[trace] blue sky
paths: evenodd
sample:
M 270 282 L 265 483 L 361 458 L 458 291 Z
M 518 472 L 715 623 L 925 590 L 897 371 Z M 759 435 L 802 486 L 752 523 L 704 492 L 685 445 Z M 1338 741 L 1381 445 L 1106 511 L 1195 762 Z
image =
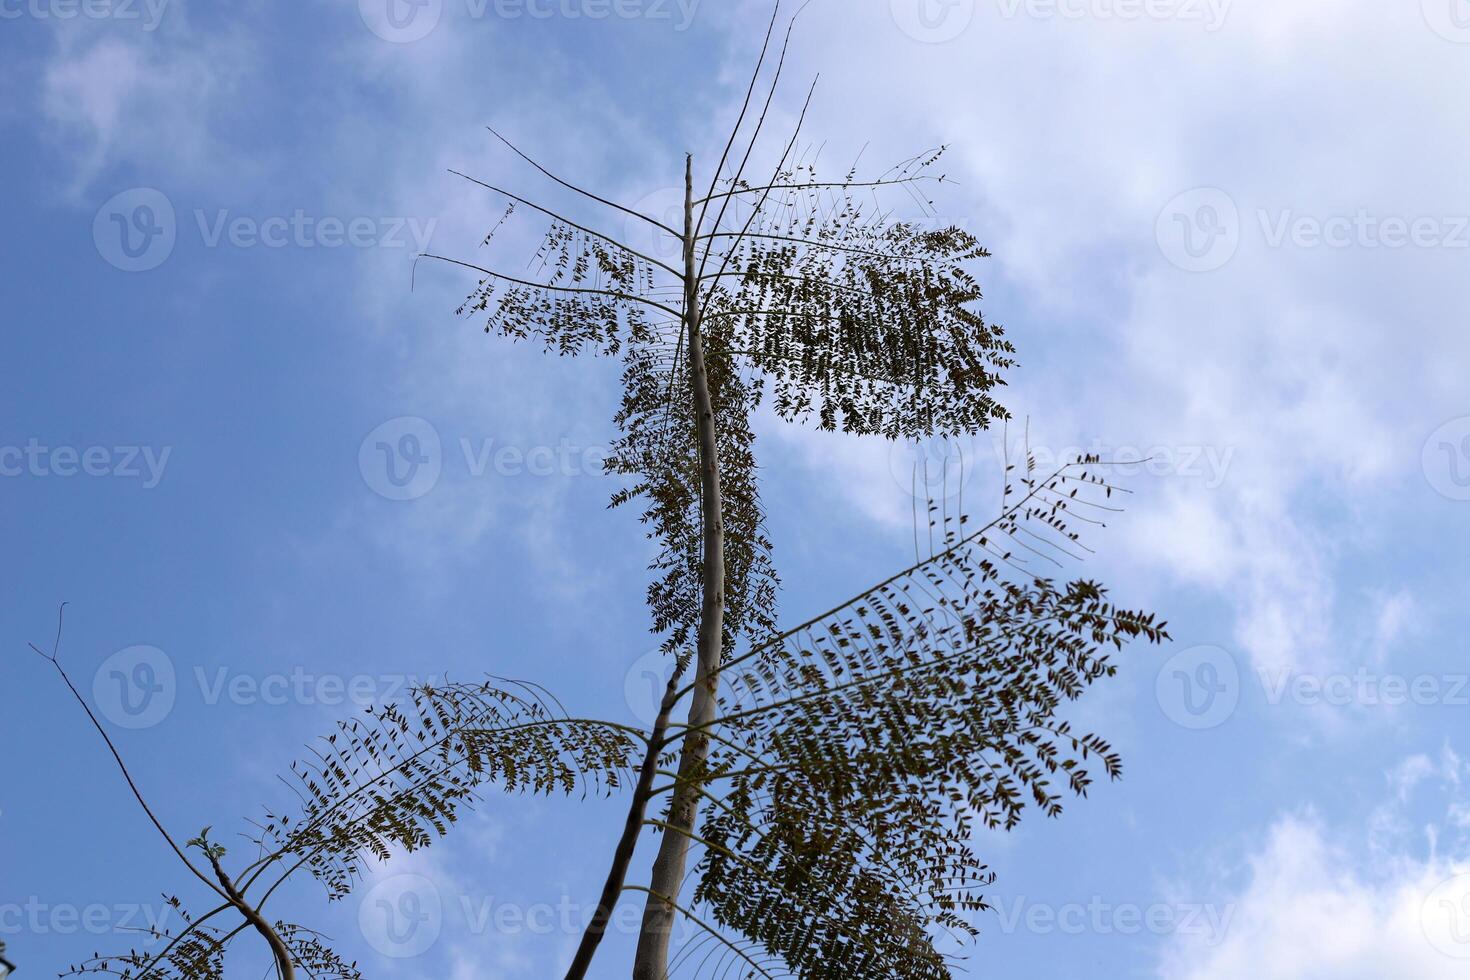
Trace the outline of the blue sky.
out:
M 274 776 L 338 718 L 413 681 L 496 673 L 539 679 L 584 713 L 637 721 L 652 640 L 641 601 L 649 550 L 631 513 L 605 511 L 612 484 L 597 472 L 618 395 L 613 364 L 556 359 L 488 337 L 453 311 L 470 280 L 411 260 L 420 247 L 469 256 L 504 205 L 445 171 L 449 167 L 564 202 L 484 131 L 492 124 L 562 171 L 652 212 L 670 206 L 686 150 L 711 162 L 733 117 L 768 8 L 746 3 L 442 0 L 387 20 L 385 3 L 0 0 L 4 327 L 0 335 L 0 520 L 9 559 L 0 567 L 0 934 L 26 977 L 129 943 L 132 927 L 188 886 L 58 681 L 24 643 L 50 643 L 58 602 L 70 601 L 62 661 L 96 704 L 161 817 L 182 837 L 210 824 L 225 841 L 283 792 Z M 1075 713 L 1124 752 L 1126 779 L 984 846 L 999 877 L 970 975 L 1016 978 L 1451 978 L 1470 969 L 1470 701 L 1464 547 L 1470 516 L 1470 338 L 1463 285 L 1470 244 L 1463 95 L 1470 80 L 1470 11 L 1461 0 L 815 0 L 797 34 L 775 122 L 789 127 L 810 77 L 823 75 L 805 129 L 835 171 L 860 152 L 879 168 L 939 142 L 951 145 L 939 208 L 988 244 L 986 314 L 1006 325 L 1022 357 L 1008 396 L 1042 458 L 1083 450 L 1152 459 L 1120 475 L 1136 493 L 1086 571 L 1170 620 L 1174 643 L 1130 652 Z M 545 977 L 564 964 L 604 871 L 623 803 L 490 798 L 450 841 L 385 867 L 335 907 L 304 880 L 277 912 L 324 930 L 373 977 Z M 760 444 L 787 619 L 829 606 L 906 563 L 912 451 L 760 421 Z M 998 499 L 999 432 L 968 444 L 967 504 Z M 612 938 L 594 975 L 625 976 L 628 930 Z M 418 930 L 391 929 L 379 903 L 410 909 L 428 913 Z M 378 442 L 426 460 L 390 480 Z M 264 972 L 265 960 L 245 948 L 230 973 Z M 619 219 L 568 204 L 612 232 Z M 147 701 L 116 678 L 158 688 Z

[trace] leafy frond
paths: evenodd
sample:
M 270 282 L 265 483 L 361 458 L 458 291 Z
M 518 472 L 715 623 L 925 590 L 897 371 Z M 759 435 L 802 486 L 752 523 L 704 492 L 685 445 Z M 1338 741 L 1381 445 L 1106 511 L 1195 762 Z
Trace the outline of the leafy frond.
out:
M 255 840 L 266 855 L 256 863 L 246 887 L 273 865 L 285 862 L 289 872 L 304 864 L 336 900 L 350 893 L 368 858 L 387 859 L 395 849 L 417 851 L 446 833 L 462 807 L 474 805 L 482 789 L 492 785 L 508 793 L 593 795 L 620 788 L 642 747 L 640 733 L 614 724 L 572 718 L 533 688 L 514 691 L 486 682 L 414 689 L 410 704 L 369 709 L 362 718 L 338 723 L 337 731 L 313 745 L 310 759 L 293 764 L 287 784 L 295 790 L 300 807 L 267 814 Z
M 649 309 L 678 314 L 655 297 L 655 269 L 651 262 L 567 221 L 555 219 L 532 259 L 535 281 L 494 274 L 486 275 L 458 310 L 461 315 L 486 314 L 485 331 L 515 340 L 538 339 L 548 349 L 564 356 L 592 352 L 614 355 L 628 339 L 650 337 Z
M 651 565 L 656 577 L 647 590 L 654 632 L 664 635 L 666 651 L 687 649 L 700 618 L 703 551 L 695 409 L 689 398 L 670 399 L 670 376 L 688 367 L 683 361 L 669 362 L 659 357 L 655 346 L 629 351 L 624 372 L 624 400 L 617 419 L 621 434 L 607 463 L 610 470 L 629 479 L 628 487 L 614 495 L 613 507 L 640 500 L 649 537 L 661 546 Z M 725 632 L 727 649 L 742 635 L 756 641 L 774 634 L 778 578 L 771 556 L 772 544 L 764 528 L 765 514 L 760 500 L 751 417 L 761 397 L 761 383 L 742 377 L 739 363 L 713 350 L 705 358 L 711 398 L 717 420 L 716 435 L 724 509 L 726 582 Z
M 1168 634 L 1149 614 L 1118 608 L 1099 585 L 1083 579 L 1063 585 L 1024 571 L 1012 540 L 1029 534 L 1061 556 L 1078 535 L 1068 529 L 1068 510 L 1109 498 L 1113 489 L 1088 460 L 1066 466 L 1046 480 L 1026 479 L 1023 492 L 996 521 L 971 534 L 950 538 L 944 551 L 730 663 L 719 717 L 709 729 L 715 746 L 701 782 L 711 800 L 697 836 L 703 849 L 694 897 L 720 925 L 759 943 L 804 978 L 869 977 L 948 978 L 950 966 L 933 941 L 936 935 L 974 936 L 973 914 L 988 908 L 983 892 L 995 877 L 969 843 L 976 828 L 1011 829 L 1029 806 L 1056 817 L 1066 794 L 1086 795 L 1094 762 L 1112 779 L 1121 776 L 1121 760 L 1103 738 L 1074 731 L 1059 711 L 1097 680 L 1115 673 L 1108 654 L 1137 637 L 1160 643 Z
M 185 924 L 177 930 L 154 926 L 143 928 L 149 942 L 142 948 L 134 948 L 123 954 L 104 955 L 96 954 L 91 958 L 71 966 L 62 976 L 76 976 L 92 974 L 113 976 L 128 980 L 223 980 L 223 954 L 236 933 L 226 933 L 208 921 L 229 906 L 223 906 L 206 915 L 194 918 L 176 896 L 165 896 L 165 903 Z
M 748 231 L 708 233 L 708 242 L 725 256 L 724 271 L 710 281 L 705 310 L 712 334 L 772 381 L 775 412 L 789 421 L 812 420 L 819 428 L 899 438 L 978 431 L 1008 413 L 993 397 L 1016 353 L 1000 326 L 988 322 L 974 305 L 983 295 L 970 266 L 989 255 L 973 235 L 957 227 L 929 229 L 908 221 L 895 221 L 852 172 L 837 184 L 822 184 L 790 170 L 781 198 L 747 218 Z M 937 152 L 910 165 L 913 173 L 894 184 L 905 188 L 940 158 Z
M 295 964 L 314 980 L 363 980 L 355 962 L 348 963 L 325 943 L 325 937 L 314 931 L 298 925 L 278 922 L 275 929 L 287 947 Z

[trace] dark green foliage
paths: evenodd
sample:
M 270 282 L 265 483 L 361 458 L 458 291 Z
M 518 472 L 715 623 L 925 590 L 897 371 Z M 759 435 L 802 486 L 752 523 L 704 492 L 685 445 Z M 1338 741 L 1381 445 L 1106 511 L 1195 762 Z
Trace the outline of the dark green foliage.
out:
M 347 963 L 324 943 L 324 937 L 313 931 L 293 924 L 277 923 L 276 929 L 290 951 L 294 962 L 313 980 L 362 980 L 362 974 L 358 971 L 356 963 Z
M 804 168 L 781 171 L 772 197 L 742 205 L 758 189 L 738 184 L 707 202 L 716 224 L 698 237 L 703 336 L 715 412 L 726 531 L 726 649 L 742 637 L 758 643 L 775 632 L 776 575 L 757 485 L 751 421 L 769 383 L 778 417 L 813 421 L 822 428 L 899 438 L 978 430 L 1007 413 L 991 396 L 1015 349 L 973 306 L 982 294 L 967 265 L 988 254 L 968 232 L 952 227 L 926 231 L 911 223 L 894 222 L 874 204 L 864 208 L 852 174 L 834 190 Z M 654 629 L 672 652 L 686 648 L 699 615 L 702 558 L 695 421 L 688 386 L 680 271 L 560 219 L 554 221 L 531 263 L 546 281 L 537 288 L 488 272 L 459 312 L 488 312 L 485 330 L 518 340 L 533 340 L 562 355 L 592 352 L 624 356 L 624 403 L 615 420 L 621 433 L 608 469 L 630 480 L 613 505 L 641 499 L 650 536 L 661 544 L 648 594 Z M 941 157 L 938 151 L 886 174 L 881 183 L 914 189 Z
M 914 197 L 941 156 L 938 152 L 909 161 L 873 181 L 822 182 L 808 165 L 783 166 L 766 187 L 731 179 L 697 208 L 698 328 L 710 379 L 721 480 L 727 583 L 720 719 L 699 731 L 712 739 L 711 756 L 696 781 L 703 817 L 695 834 L 649 818 L 659 833 L 689 833 L 698 850 L 693 896 L 680 910 L 706 931 L 669 964 L 697 974 L 739 966 L 742 975 L 817 978 L 949 978 L 951 965 L 938 941 L 972 938 L 994 875 L 971 846 L 976 828 L 1011 829 L 1029 806 L 1055 817 L 1066 793 L 1086 794 L 1094 764 L 1116 779 L 1122 763 L 1101 737 L 1073 732 L 1061 709 L 1115 669 L 1107 654 L 1137 636 L 1158 643 L 1166 634 L 1147 614 L 1116 608 L 1097 583 L 1051 577 L 1083 548 L 1067 521 L 1072 507 L 1100 507 L 1113 491 L 1090 458 L 1038 480 L 1028 463 L 998 518 L 980 531 L 965 532 L 961 515 L 942 517 L 942 550 L 826 615 L 778 636 L 774 627 L 775 576 L 758 493 L 751 421 L 766 393 L 781 419 L 892 439 L 975 432 L 1009 415 L 994 395 L 1014 361 L 1012 343 L 974 307 L 982 293 L 970 267 L 988 254 L 968 231 L 896 220 L 877 201 L 879 188 L 899 188 Z M 613 504 L 643 499 L 649 535 L 662 544 L 649 594 L 654 626 L 672 654 L 687 651 L 699 620 L 702 593 L 701 482 L 686 343 L 691 327 L 685 273 L 557 221 L 537 257 L 552 273 L 543 290 L 514 285 L 493 308 L 486 302 L 500 287 L 490 272 L 471 307 L 491 311 L 487 329 L 564 353 L 594 350 L 623 357 L 624 397 L 612 470 L 630 479 Z M 673 771 L 690 730 L 675 727 L 663 744 L 664 796 L 681 784 Z
M 505 690 L 486 682 L 414 689 L 411 706 L 390 705 L 368 711 L 363 718 L 338 723 L 338 730 L 313 748 L 313 759 L 292 765 L 292 776 L 300 803 L 296 813 L 269 813 L 256 841 L 267 855 L 251 882 L 271 863 L 304 864 L 325 886 L 335 900 L 349 894 L 368 859 L 386 860 L 397 850 L 412 851 L 427 847 L 456 821 L 460 808 L 471 804 L 491 785 L 507 793 L 603 795 L 620 787 L 641 746 L 636 736 L 613 724 L 573 720 L 533 689 Z
M 995 878 L 970 844 L 977 824 L 996 830 L 1015 827 L 1028 805 L 1056 817 L 1066 792 L 1085 796 L 1092 759 L 1112 779 L 1121 775 L 1121 761 L 1101 737 L 1075 732 L 1057 712 L 1095 681 L 1115 673 L 1107 654 L 1136 636 L 1158 643 L 1167 635 L 1150 615 L 1116 608 L 1101 587 L 1082 579 L 1063 586 L 1021 568 L 1017 554 L 1050 563 L 1081 546 L 1066 524 L 1069 508 L 1095 505 L 1113 489 L 1079 460 L 1045 480 L 1027 480 L 1023 495 L 995 522 L 962 538 L 955 530 L 945 536 L 945 550 L 829 613 L 747 653 L 727 668 L 715 746 L 702 787 L 709 805 L 697 839 L 705 848 L 696 872 L 695 909 L 782 960 L 793 974 L 805 978 L 949 978 L 951 966 L 934 942 L 938 936 L 959 940 L 977 933 L 971 914 L 988 908 L 983 891 Z
M 973 306 L 983 295 L 967 264 L 989 255 L 972 235 L 954 226 L 930 231 L 908 222 L 889 222 L 875 204 L 865 209 L 853 190 L 825 191 L 812 172 L 804 183 L 789 184 L 798 175 L 786 172 L 777 181 L 791 185 L 753 215 L 749 231 L 721 256 L 727 271 L 720 274 L 706 312 L 713 345 L 726 344 L 772 380 L 776 413 L 791 422 L 813 419 L 820 428 L 898 438 L 977 431 L 1008 415 L 991 394 L 1013 362 L 1014 347 Z M 914 177 L 937 159 L 937 155 L 916 166 Z
M 300 805 L 268 815 L 253 837 L 261 856 L 234 875 L 224 875 L 241 897 L 259 905 L 289 877 L 304 867 L 325 885 L 330 900 L 349 895 L 369 860 L 387 860 L 396 852 L 422 849 L 447 832 L 462 808 L 473 805 L 491 787 L 507 793 L 600 795 L 618 791 L 645 748 L 640 734 L 614 724 L 573 719 L 537 687 L 509 682 L 503 687 L 487 682 L 415 689 L 408 704 L 369 709 L 362 718 L 338 723 L 337 731 L 311 748 L 311 760 L 293 764 L 289 781 Z M 230 902 L 194 919 L 176 897 L 168 903 L 187 923 L 178 933 L 152 932 L 162 948 L 85 961 L 72 972 L 110 974 L 130 980 L 216 980 L 222 976 L 224 952 L 248 925 L 223 932 L 211 921 L 236 909 Z M 296 967 L 319 980 L 361 980 L 361 974 L 326 945 L 325 937 L 300 925 L 277 923 L 273 926 Z M 227 849 L 210 840 L 207 827 L 186 846 L 204 854 L 218 874 Z
M 93 958 L 74 965 L 64 976 L 95 974 L 116 976 L 128 980 L 222 980 L 226 938 L 224 932 L 206 921 L 217 912 L 196 921 L 176 896 L 165 896 L 165 902 L 171 911 L 182 919 L 185 927 L 176 932 L 168 929 L 148 927 L 145 931 L 150 944 L 164 943 L 162 951 L 132 949 L 127 954 L 103 956 L 94 954 Z
M 709 842 L 695 898 L 712 906 L 716 919 L 779 953 L 803 977 L 891 976 L 948 977 L 947 966 L 927 938 L 939 931 L 969 933 L 971 922 L 960 913 L 986 909 L 982 891 L 994 878 L 970 846 L 975 823 L 1010 829 L 1029 802 L 1051 816 L 1060 812 L 1062 788 L 1083 795 L 1091 779 L 1081 763 L 1094 756 L 1110 776 L 1120 775 L 1120 762 L 1099 737 L 1075 734 L 1055 710 L 1113 669 L 1101 648 L 1151 628 L 1145 616 L 1115 610 L 1094 585 L 1080 581 L 1062 589 L 1043 579 L 1023 584 L 1002 581 L 982 535 L 790 637 L 734 676 L 724 735 L 731 744 L 716 752 L 712 782 L 730 784 L 726 806 L 711 808 L 700 836 Z

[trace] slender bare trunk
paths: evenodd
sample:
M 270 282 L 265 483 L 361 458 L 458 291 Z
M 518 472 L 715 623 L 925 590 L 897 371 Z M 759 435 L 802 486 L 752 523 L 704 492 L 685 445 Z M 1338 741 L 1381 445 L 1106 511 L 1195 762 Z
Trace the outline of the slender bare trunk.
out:
M 697 730 L 684 739 L 679 768 L 680 782 L 673 794 L 671 809 L 653 869 L 633 970 L 633 980 L 665 980 L 670 941 L 675 913 L 674 904 L 681 890 L 697 811 L 698 794 L 685 780 L 696 777 L 706 764 L 710 740 L 699 730 L 714 719 L 722 650 L 725 581 L 724 532 L 715 425 L 701 333 L 691 157 L 686 158 L 684 313 L 697 429 L 702 499 L 703 568 L 702 605 L 697 641 L 695 679 L 688 726 Z
M 676 671 L 668 684 L 651 734 L 649 748 L 642 764 L 622 836 L 619 840 L 597 909 L 585 932 L 565 980 L 584 980 L 622 890 L 630 864 L 643 828 L 646 810 L 661 751 L 661 746 L 673 708 L 677 700 L 678 684 L 683 672 Z

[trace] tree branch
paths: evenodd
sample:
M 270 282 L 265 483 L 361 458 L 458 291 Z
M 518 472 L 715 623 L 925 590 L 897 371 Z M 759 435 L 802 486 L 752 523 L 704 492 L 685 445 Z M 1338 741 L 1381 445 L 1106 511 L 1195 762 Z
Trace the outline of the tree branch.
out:
M 642 213 L 601 197 L 569 182 L 553 174 L 540 164 L 528 156 L 492 127 L 486 127 L 493 135 L 529 164 L 554 182 L 570 190 L 643 221 L 670 234 L 676 238 L 683 238 L 678 231 Z
M 488 276 L 530 288 L 578 294 L 589 294 L 605 296 L 631 302 L 638 302 L 676 316 L 680 315 L 677 310 L 652 300 L 633 294 L 616 291 L 582 287 L 572 287 L 558 286 L 524 280 L 490 270 L 459 260 L 428 253 L 420 253 L 420 257 L 461 266 L 481 273 Z
M 62 622 L 66 603 L 62 603 L 58 615 L 58 626 L 52 654 L 47 655 L 33 644 L 28 644 L 33 651 L 50 661 L 107 746 L 130 790 L 147 817 L 175 854 L 197 878 L 223 898 L 229 898 L 215 883 L 190 861 L 151 809 L 130 773 L 114 743 L 90 707 L 74 685 L 63 667 L 59 664 L 59 645 L 62 633 Z

